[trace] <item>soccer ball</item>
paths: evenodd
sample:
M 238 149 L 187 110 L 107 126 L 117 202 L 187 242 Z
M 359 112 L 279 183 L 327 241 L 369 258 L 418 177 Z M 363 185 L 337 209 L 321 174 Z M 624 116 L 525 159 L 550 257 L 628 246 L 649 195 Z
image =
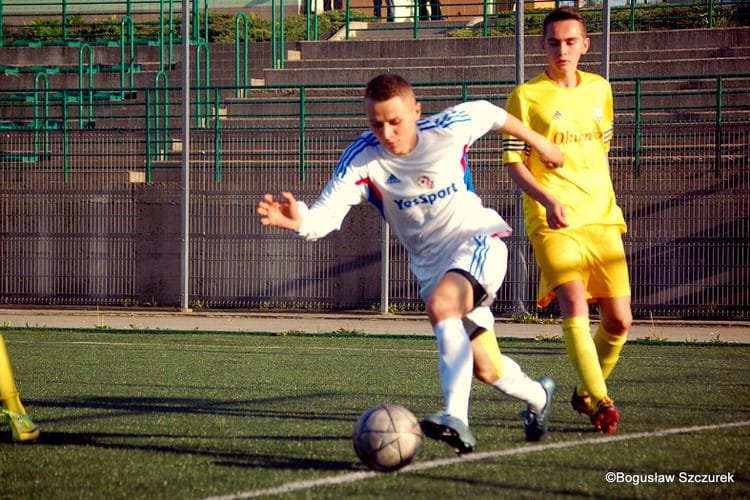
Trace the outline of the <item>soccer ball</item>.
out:
M 421 444 L 421 429 L 415 416 L 407 409 L 401 406 L 393 404 L 380 404 L 369 408 L 362 413 L 354 427 L 353 438 L 353 445 L 355 452 L 363 464 L 376 471 L 388 472 L 397 470 L 409 464 L 415 457 Z

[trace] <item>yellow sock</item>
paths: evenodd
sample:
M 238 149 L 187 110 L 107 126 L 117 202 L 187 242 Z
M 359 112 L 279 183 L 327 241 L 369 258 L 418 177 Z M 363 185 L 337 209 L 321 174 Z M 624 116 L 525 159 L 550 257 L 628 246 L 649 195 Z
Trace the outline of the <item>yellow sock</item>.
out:
M 25 409 L 21 403 L 14 379 L 7 350 L 3 336 L 0 334 L 0 402 L 3 408 L 18 413 L 25 413 Z
M 620 353 L 627 339 L 627 333 L 620 335 L 613 335 L 606 331 L 600 324 L 594 337 L 594 341 L 598 355 L 600 365 L 605 381 L 614 368 L 619 358 Z
M 503 364 L 500 350 L 497 339 L 494 332 L 484 329 L 473 338 L 480 342 L 480 343 L 487 356 L 496 370 L 498 379 L 503 376 Z
M 581 382 L 581 386 L 578 391 L 579 395 L 590 395 L 594 406 L 600 401 L 608 399 L 606 386 L 599 362 L 596 347 L 590 332 L 589 318 L 584 317 L 572 317 L 564 320 L 562 324 L 564 341 L 569 358 Z

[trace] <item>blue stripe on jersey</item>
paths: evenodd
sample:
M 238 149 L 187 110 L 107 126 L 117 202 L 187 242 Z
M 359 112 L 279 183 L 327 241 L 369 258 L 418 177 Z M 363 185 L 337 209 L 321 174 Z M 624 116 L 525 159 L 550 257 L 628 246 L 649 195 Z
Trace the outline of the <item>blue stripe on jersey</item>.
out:
M 451 109 L 440 116 L 418 121 L 418 126 L 420 130 L 426 130 L 434 128 L 447 128 L 453 124 L 456 123 L 471 121 L 470 117 L 466 111 L 459 111 Z
M 466 166 L 464 172 L 464 182 L 468 191 L 471 192 L 475 192 L 469 165 L 468 164 L 468 160 L 469 159 L 465 158 Z
M 342 179 L 353 158 L 365 149 L 369 147 L 377 146 L 379 143 L 377 139 L 372 132 L 365 132 L 345 149 L 341 155 L 334 171 L 334 175 Z
M 372 187 L 368 185 L 368 200 L 379 212 L 381 216 L 385 219 L 383 203 L 382 199 L 380 198 Z
M 480 276 L 484 265 L 486 261 L 487 255 L 489 248 L 487 244 L 487 236 L 476 236 L 472 238 L 478 246 L 474 251 L 469 268 L 469 272 L 474 276 Z
M 444 128 L 454 123 L 470 121 L 470 117 L 467 112 L 463 111 L 457 111 L 452 109 L 443 114 L 443 116 L 439 118 L 437 122 Z

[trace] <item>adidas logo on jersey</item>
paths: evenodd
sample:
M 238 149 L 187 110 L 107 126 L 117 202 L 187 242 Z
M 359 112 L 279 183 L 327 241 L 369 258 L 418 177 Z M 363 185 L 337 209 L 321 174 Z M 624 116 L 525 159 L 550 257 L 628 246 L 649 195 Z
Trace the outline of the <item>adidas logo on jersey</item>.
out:
M 386 184 L 393 184 L 402 182 L 393 174 L 390 174 L 386 181 Z

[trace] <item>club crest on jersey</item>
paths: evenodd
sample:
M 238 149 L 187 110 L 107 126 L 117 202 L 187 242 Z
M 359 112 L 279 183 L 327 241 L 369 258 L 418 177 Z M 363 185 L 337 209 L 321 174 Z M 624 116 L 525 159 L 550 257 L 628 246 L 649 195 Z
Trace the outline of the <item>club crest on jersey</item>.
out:
M 600 123 L 603 117 L 603 112 L 601 108 L 600 107 L 596 107 L 594 108 L 593 109 L 593 116 L 597 123 Z
M 428 177 L 426 176 L 422 176 L 417 179 L 417 184 L 420 188 L 425 189 L 433 189 L 434 185 L 432 180 Z

